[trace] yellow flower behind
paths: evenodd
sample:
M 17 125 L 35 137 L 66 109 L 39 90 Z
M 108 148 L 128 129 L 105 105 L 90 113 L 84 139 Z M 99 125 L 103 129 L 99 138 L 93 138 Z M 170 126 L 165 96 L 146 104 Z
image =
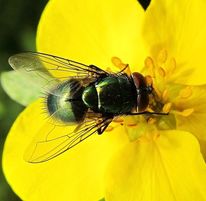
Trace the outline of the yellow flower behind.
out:
M 167 116 L 146 116 L 128 117 L 113 123 L 107 132 L 100 136 L 94 135 L 64 154 L 48 162 L 34 165 L 24 161 L 23 156 L 26 149 L 31 140 L 37 135 L 44 118 L 41 114 L 41 105 L 38 101 L 30 105 L 17 119 L 11 129 L 5 144 L 3 159 L 3 166 L 6 177 L 14 191 L 24 200 L 48 200 L 97 201 L 104 197 L 106 201 L 178 201 L 206 200 L 206 168 L 202 153 L 205 158 L 206 127 L 204 122 L 206 118 L 206 97 L 205 93 L 206 86 L 204 54 L 206 50 L 206 29 L 204 25 L 206 3 L 202 0 L 192 1 L 152 0 L 151 4 L 145 13 L 136 0 L 118 1 L 95 1 L 91 0 L 81 1 L 51 0 L 42 15 L 38 29 L 37 40 L 38 51 L 73 59 L 88 64 L 94 64 L 103 68 L 116 69 L 110 60 L 116 56 L 129 65 L 132 72 L 140 72 L 151 77 L 155 91 L 155 101 L 150 101 L 150 110 L 169 112 Z

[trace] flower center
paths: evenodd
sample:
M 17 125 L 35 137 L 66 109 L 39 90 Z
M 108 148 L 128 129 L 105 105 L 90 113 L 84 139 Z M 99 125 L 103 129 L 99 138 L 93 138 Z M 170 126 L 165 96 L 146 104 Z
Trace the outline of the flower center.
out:
M 192 95 L 192 91 L 191 87 L 177 84 L 175 82 L 176 59 L 168 57 L 168 52 L 164 49 L 158 53 L 157 58 L 148 57 L 145 59 L 143 71 L 139 72 L 145 76 L 145 80 L 148 86 L 152 86 L 153 91 L 149 97 L 150 101 L 146 111 L 152 112 L 165 113 L 170 113 L 167 115 L 161 115 L 149 114 L 133 116 L 121 117 L 114 119 L 113 124 L 106 130 L 108 131 L 112 130 L 116 127 L 122 125 L 124 126 L 129 137 L 131 141 L 147 136 L 150 132 L 149 136 L 153 136 L 153 138 L 159 137 L 158 130 L 176 129 L 176 115 L 187 117 L 193 113 L 194 109 L 185 107 L 185 103 Z M 125 74 L 132 75 L 128 64 L 124 64 L 118 57 L 112 57 L 112 63 L 121 70 L 124 69 Z

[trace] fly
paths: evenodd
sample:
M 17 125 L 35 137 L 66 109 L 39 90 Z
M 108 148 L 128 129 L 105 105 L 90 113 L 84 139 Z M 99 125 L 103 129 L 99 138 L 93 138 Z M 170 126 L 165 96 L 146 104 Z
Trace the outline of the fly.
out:
M 108 72 L 94 65 L 87 65 L 74 61 L 56 56 L 43 53 L 29 52 L 14 55 L 9 58 L 9 63 L 13 69 L 27 76 L 29 74 L 36 78 L 37 77 L 40 81 L 43 89 L 46 93 L 45 101 L 47 110 L 53 122 L 59 123 L 52 123 L 50 127 L 43 125 L 39 131 L 38 137 L 30 146 L 25 155 L 25 160 L 31 163 L 38 163 L 47 161 L 56 157 L 78 144 L 95 133 L 102 134 L 115 117 L 127 115 L 155 114 L 160 115 L 165 115 L 165 113 L 155 112 L 152 113 L 145 110 L 149 104 L 150 96 L 153 92 L 152 85 L 148 85 L 144 76 L 140 73 L 134 72 L 129 75 L 124 72 L 124 69 L 117 73 Z M 72 132 L 68 133 L 67 129 L 70 124 L 76 124 L 76 129 Z M 57 126 L 59 133 L 55 132 Z M 51 74 L 55 71 L 55 77 Z

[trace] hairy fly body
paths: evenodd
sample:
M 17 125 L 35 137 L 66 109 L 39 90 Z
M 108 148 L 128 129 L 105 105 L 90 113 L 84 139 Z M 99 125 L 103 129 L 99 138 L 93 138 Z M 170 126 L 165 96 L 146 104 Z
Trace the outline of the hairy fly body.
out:
M 102 134 L 115 117 L 126 115 L 155 114 L 162 114 L 157 112 L 150 113 L 146 110 L 149 104 L 150 96 L 153 91 L 151 84 L 148 84 L 144 76 L 138 72 L 134 72 L 128 75 L 123 70 L 117 73 L 108 72 L 94 65 L 87 65 L 60 57 L 42 53 L 28 52 L 15 55 L 9 58 L 9 62 L 12 68 L 26 76 L 29 74 L 38 79 L 42 86 L 42 90 L 48 94 L 44 97 L 49 117 L 48 122 L 51 126 L 47 129 L 46 124 L 42 126 L 39 132 L 39 137 L 32 142 L 25 154 L 25 160 L 32 163 L 37 163 L 47 161 L 55 157 L 68 150 L 95 133 Z M 68 132 L 62 127 L 68 128 L 72 124 L 77 124 L 76 129 L 72 132 Z M 55 77 L 52 75 L 55 71 Z M 58 133 L 56 130 L 58 127 Z

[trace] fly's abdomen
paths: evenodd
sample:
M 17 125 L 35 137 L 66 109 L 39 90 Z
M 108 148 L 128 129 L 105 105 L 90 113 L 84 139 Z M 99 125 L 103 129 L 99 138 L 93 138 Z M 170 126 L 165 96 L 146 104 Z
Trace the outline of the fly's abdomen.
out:
M 83 93 L 82 99 L 87 106 L 95 111 L 102 113 L 121 114 L 129 112 L 135 107 L 135 90 L 129 79 L 126 75 L 123 75 L 119 76 L 112 76 L 106 77 L 100 80 L 94 84 L 90 86 L 86 87 Z
M 82 94 L 84 88 L 81 86 L 80 82 L 74 79 L 71 79 L 61 84 L 56 88 L 52 90 L 52 92 L 48 95 L 47 100 L 47 108 L 50 115 L 56 119 L 62 121 L 60 122 L 69 123 L 76 123 L 81 122 L 84 118 L 87 108 L 83 102 L 81 98 Z

